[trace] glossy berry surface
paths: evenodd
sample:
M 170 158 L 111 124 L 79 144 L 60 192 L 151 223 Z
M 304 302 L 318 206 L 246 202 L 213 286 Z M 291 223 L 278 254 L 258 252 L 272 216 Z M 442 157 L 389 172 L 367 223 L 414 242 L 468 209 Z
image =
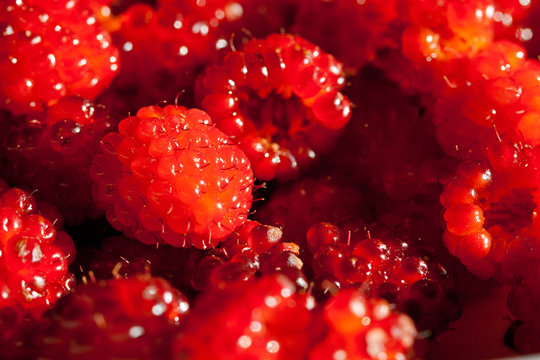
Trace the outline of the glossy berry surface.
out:
M 91 175 L 95 183 L 94 190 L 95 199 L 107 212 L 107 218 L 114 227 L 147 244 L 163 242 L 179 247 L 193 245 L 199 248 L 212 247 L 246 221 L 252 198 L 253 176 L 249 161 L 240 148 L 215 126 L 209 116 L 200 110 L 171 105 L 164 108 L 153 106 L 140 109 L 135 116 L 124 119 L 119 125 L 119 133 L 111 133 L 101 140 L 101 153 L 94 157 Z
M 68 265 L 75 259 L 75 248 L 73 242 L 68 234 L 61 230 L 61 217 L 55 209 L 49 204 L 36 202 L 32 195 L 17 188 L 10 188 L 4 181 L 0 179 L 0 222 L 2 226 L 0 231 L 0 329 L 2 334 L 0 342 L 9 341 L 12 334 L 28 315 L 37 318 L 61 297 L 70 291 L 74 284 L 74 279 L 68 271 Z
M 236 233 L 229 236 L 219 247 L 206 252 L 200 259 L 191 278 L 191 284 L 196 290 L 205 291 L 212 289 L 224 289 L 240 282 L 245 282 L 260 276 L 280 274 L 292 281 L 299 290 L 308 290 L 308 280 L 303 271 L 303 261 L 299 258 L 300 248 L 296 243 L 287 243 L 282 241 L 282 231 L 276 227 L 261 224 L 255 221 L 248 220 L 244 226 L 238 229 Z
M 176 340 L 174 349 L 176 359 L 204 359 L 215 358 L 230 359 L 241 358 L 298 359 L 305 355 L 311 340 L 307 331 L 311 320 L 311 310 L 315 304 L 310 296 L 296 292 L 294 284 L 282 276 L 267 276 L 255 281 L 238 283 L 235 287 L 228 288 L 224 291 L 210 292 L 200 299 L 181 327 L 181 331 Z M 221 330 L 216 332 L 216 327 Z M 220 305 L 216 307 L 218 300 Z
M 335 225 L 324 222 L 313 224 L 307 232 L 307 247 L 312 254 L 311 267 L 318 278 L 334 279 L 340 288 L 352 285 L 369 288 L 372 296 L 385 298 L 396 307 L 409 315 L 415 320 L 417 328 L 432 336 L 447 329 L 449 323 L 460 317 L 461 307 L 452 279 L 442 265 L 438 263 L 422 245 L 413 239 L 407 241 L 394 235 L 387 229 L 375 226 L 368 226 L 359 219 L 349 219 Z M 314 290 L 326 292 L 321 282 L 322 289 Z
M 98 24 L 97 17 L 88 6 L 86 1 L 63 1 L 41 2 L 29 0 L 25 1 L 9 1 L 2 2 L 0 10 L 0 20 L 2 32 L 0 39 L 0 74 L 3 79 L 1 88 L 0 99 L 2 105 L 18 113 L 35 110 L 39 111 L 52 104 L 64 95 L 78 95 L 94 99 L 112 80 L 119 68 L 119 54 L 117 49 L 112 45 L 110 35 Z
M 503 282 L 514 282 L 516 277 L 524 276 L 528 271 L 526 267 L 529 261 L 537 258 L 538 226 L 538 146 L 534 148 L 523 148 L 515 144 L 501 142 L 488 149 L 488 160 L 481 160 L 464 162 L 458 167 L 456 178 L 447 184 L 441 196 L 441 203 L 446 209 L 444 215 L 446 230 L 443 241 L 451 253 L 455 255 L 477 275 L 483 277 L 495 276 Z
M 324 52 L 317 46 L 298 36 L 288 35 L 271 35 L 265 39 L 248 41 L 241 51 L 234 51 L 227 54 L 220 65 L 210 66 L 198 80 L 197 96 L 202 108 L 209 113 L 216 125 L 239 144 L 251 161 L 256 178 L 263 180 L 294 178 L 300 170 L 312 163 L 318 155 L 332 145 L 333 140 L 349 120 L 351 111 L 350 102 L 340 91 L 345 84 L 341 64 L 332 56 Z
M 493 359 L 540 351 L 539 275 L 540 125 L 539 0 L 5 0 L 0 7 L 0 179 L 0 232 L 0 359 L 263 359 L 322 360 Z
M 389 303 L 384 300 L 376 298 L 370 298 L 357 289 L 344 289 L 324 305 L 323 313 L 324 321 L 328 328 L 323 341 L 314 347 L 309 356 L 310 360 L 335 358 L 354 359 L 405 359 L 410 357 L 416 334 L 416 330 L 413 322 L 408 316 L 393 312 Z

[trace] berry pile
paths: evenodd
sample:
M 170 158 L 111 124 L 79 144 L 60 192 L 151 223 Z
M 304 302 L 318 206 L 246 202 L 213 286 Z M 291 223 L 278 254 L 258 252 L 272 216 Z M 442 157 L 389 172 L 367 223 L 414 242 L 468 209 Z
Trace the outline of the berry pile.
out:
M 499 343 L 521 353 L 540 352 L 540 215 L 540 28 L 535 20 L 540 10 L 540 0 L 149 0 L 5 0 L 0 6 L 0 294 L 0 359 L 295 359 L 313 360 L 437 358 L 438 342 L 446 337 L 472 301 L 491 301 L 482 290 L 495 287 L 508 291 L 507 308 L 492 316 L 509 318 L 508 331 Z

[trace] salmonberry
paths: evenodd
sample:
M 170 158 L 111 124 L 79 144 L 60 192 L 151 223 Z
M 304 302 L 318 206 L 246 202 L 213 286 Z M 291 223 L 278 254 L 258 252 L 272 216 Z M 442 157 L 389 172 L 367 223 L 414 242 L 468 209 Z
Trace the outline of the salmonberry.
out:
M 189 309 L 189 304 L 185 296 L 164 280 L 146 275 L 141 275 L 133 278 L 94 282 L 79 285 L 73 293 L 61 299 L 42 321 L 42 331 L 37 338 L 39 357 L 45 359 L 63 358 L 68 359 L 122 358 L 155 359 L 156 357 L 171 358 L 171 342 L 178 324 L 181 324 Z
M 523 273 L 522 269 L 534 255 L 538 247 L 539 231 L 537 209 L 538 205 L 539 153 L 540 147 L 531 148 L 505 142 L 501 142 L 490 147 L 487 152 L 487 160 L 468 160 L 458 167 L 456 178 L 446 185 L 440 199 L 445 209 L 444 218 L 446 222 L 446 230 L 443 240 L 450 252 L 461 260 L 472 272 L 481 277 L 486 278 L 493 276 L 504 282 L 514 282 L 515 277 Z
M 540 142 L 540 114 L 538 104 L 538 94 L 540 74 L 540 61 L 532 59 L 527 59 L 525 50 L 519 45 L 505 41 L 498 41 L 471 59 L 459 60 L 445 70 L 445 77 L 448 81 L 438 97 L 435 109 L 434 123 L 437 130 L 437 138 L 447 153 L 465 159 L 478 158 L 483 155 L 484 148 L 500 141 L 519 142 L 536 147 Z
M 70 1 L 66 0 L 56 1 L 9 0 L 3 2 L 0 8 L 0 20 L 2 35 L 0 39 L 0 74 L 2 81 L 0 88 L 0 102 L 12 111 L 19 113 L 26 113 L 32 110 L 40 111 L 52 104 L 64 95 L 78 95 L 92 99 L 96 97 L 112 80 L 119 68 L 118 50 L 112 45 L 109 33 L 100 27 L 96 16 L 84 1 Z
M 252 40 L 243 45 L 243 51 L 232 51 L 224 57 L 221 64 L 208 67 L 197 83 L 197 96 L 202 108 L 210 114 L 218 127 L 239 144 L 251 161 L 256 177 L 262 180 L 289 179 L 296 176 L 298 171 L 313 163 L 320 153 L 328 150 L 335 138 L 347 123 L 351 114 L 350 102 L 340 91 L 345 84 L 341 64 L 332 56 L 324 52 L 315 45 L 298 36 L 273 34 L 262 40 Z
M 386 300 L 375 298 L 368 298 L 362 291 L 350 288 L 342 290 L 325 304 L 323 310 L 324 321 L 328 328 L 324 340 L 317 344 L 311 351 L 309 356 L 309 360 L 338 359 L 349 359 L 353 360 L 368 359 L 404 359 L 413 358 L 412 348 L 415 341 L 416 331 L 414 324 L 408 316 L 393 311 L 391 306 Z
M 56 212 L 50 211 L 50 205 L 38 202 L 28 193 L 17 188 L 9 188 L 4 181 L 0 180 L 0 252 L 0 335 L 0 342 L 8 340 L 21 324 L 25 316 L 29 315 L 34 318 L 38 317 L 63 295 L 70 291 L 73 285 L 73 277 L 68 271 L 68 265 L 75 259 L 75 248 L 70 237 L 58 227 L 62 222 L 61 217 L 48 217 Z
M 87 215 L 98 217 L 102 213 L 94 206 L 91 191 L 91 182 L 89 178 L 90 161 L 97 151 L 100 140 L 108 131 L 112 131 L 112 122 L 106 109 L 99 105 L 93 104 L 90 100 L 75 96 L 62 97 L 43 112 L 30 115 L 16 116 L 6 115 L 1 126 L 6 128 L 0 135 L 0 151 L 1 155 L 0 171 L 3 177 L 11 183 L 28 187 L 35 191 L 35 198 L 53 203 L 62 212 L 68 225 L 75 225 L 81 223 Z
M 248 281 L 256 276 L 263 276 L 277 273 L 284 275 L 294 282 L 298 289 L 308 290 L 308 280 L 302 271 L 303 263 L 299 258 L 300 252 L 299 246 L 293 243 L 285 243 L 281 241 L 282 232 L 279 228 L 261 224 L 255 221 L 249 220 L 241 227 L 220 244 L 219 248 L 212 249 L 202 256 L 191 279 L 191 283 L 196 290 L 207 291 L 212 288 L 223 289 L 239 281 Z
M 136 114 L 121 121 L 119 125 L 119 133 L 110 133 L 101 140 L 101 153 L 94 157 L 91 175 L 95 183 L 94 192 L 96 202 L 105 209 L 108 220 L 114 227 L 147 244 L 164 242 L 179 247 L 193 245 L 199 248 L 213 247 L 245 222 L 252 200 L 253 175 L 249 161 L 239 147 L 232 143 L 227 136 L 214 126 L 209 116 L 201 110 L 169 105 L 164 108 L 153 106 L 142 108 Z
M 307 242 L 309 250 L 313 255 L 311 264 L 316 275 L 334 277 L 341 286 L 353 285 L 368 287 L 373 296 L 385 298 L 414 319 L 419 330 L 426 330 L 433 336 L 448 328 L 449 323 L 458 319 L 461 313 L 461 308 L 452 279 L 445 270 L 427 250 L 418 248 L 414 241 L 405 241 L 395 236 L 387 229 L 375 226 L 368 226 L 359 219 L 348 219 L 337 225 L 326 223 L 316 223 L 307 231 Z
M 204 294 L 197 300 L 191 313 L 186 319 L 176 340 L 175 347 L 176 359 L 236 359 L 240 358 L 267 359 L 300 359 L 305 357 L 311 341 L 308 331 L 311 320 L 311 310 L 315 305 L 313 298 L 308 295 L 296 292 L 294 284 L 283 276 L 266 276 L 261 279 L 238 283 L 221 291 L 211 291 Z
M 112 28 L 113 43 L 119 48 L 121 53 L 122 67 L 112 86 L 99 100 L 126 116 L 128 112 L 136 112 L 138 106 L 146 106 L 165 101 L 171 102 L 180 95 L 184 103 L 188 103 L 193 95 L 193 81 L 203 68 L 216 60 L 219 54 L 228 48 L 234 37 L 240 38 L 243 33 L 259 36 L 266 36 L 273 32 L 277 32 L 286 25 L 284 17 L 279 9 L 286 7 L 286 4 L 278 4 L 277 0 L 270 1 L 252 0 L 162 0 L 152 6 L 140 3 L 132 5 L 118 15 L 106 20 L 107 26 Z

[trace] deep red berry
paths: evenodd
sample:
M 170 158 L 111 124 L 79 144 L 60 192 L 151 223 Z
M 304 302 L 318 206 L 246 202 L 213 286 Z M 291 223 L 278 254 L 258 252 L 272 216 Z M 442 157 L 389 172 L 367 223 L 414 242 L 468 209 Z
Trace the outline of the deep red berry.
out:
M 212 249 L 202 256 L 190 280 L 194 288 L 201 291 L 207 291 L 211 289 L 222 289 L 231 286 L 240 281 L 248 281 L 258 275 L 283 274 L 296 284 L 298 289 L 308 290 L 308 280 L 302 271 L 303 263 L 299 258 L 300 252 L 299 246 L 293 243 L 281 242 L 282 232 L 279 228 L 261 224 L 255 221 L 249 220 L 241 227 L 220 244 L 220 248 Z
M 96 97 L 102 89 L 109 85 L 119 68 L 118 50 L 111 44 L 110 35 L 98 24 L 96 15 L 87 6 L 85 1 L 68 1 L 40 2 L 28 0 L 24 1 L 4 1 L 0 9 L 0 20 L 2 35 L 0 39 L 0 74 L 3 80 L 0 89 L 0 102 L 6 107 L 18 113 L 34 110 L 40 111 L 52 104 L 64 95 L 78 95 L 90 98 Z
M 107 218 L 114 227 L 147 244 L 163 242 L 176 246 L 188 246 L 192 244 L 199 248 L 213 247 L 245 222 L 252 200 L 253 176 L 249 161 L 242 151 L 224 134 L 214 126 L 209 116 L 203 111 L 170 105 L 163 108 L 152 106 L 140 109 L 135 116 L 124 119 L 119 125 L 119 133 L 112 133 L 101 139 L 102 151 L 93 160 L 91 175 L 95 183 L 94 190 L 95 199 L 107 212 Z
M 149 275 L 141 275 L 127 279 L 121 279 L 84 284 L 76 288 L 75 292 L 63 298 L 43 320 L 42 331 L 37 339 L 39 356 L 48 359 L 58 358 L 75 359 L 136 357 L 142 359 L 153 359 L 160 356 L 170 358 L 170 346 L 176 326 L 182 322 L 189 308 L 189 304 L 183 294 L 161 278 L 154 278 Z
M 494 7 L 490 1 L 478 0 L 464 2 L 453 0 L 439 3 L 435 0 L 422 1 L 416 0 L 407 0 L 406 4 L 408 13 L 407 26 L 402 35 L 401 43 L 403 53 L 414 61 L 431 62 L 444 62 L 454 58 L 468 56 L 488 46 L 493 38 L 493 22 Z
M 368 298 L 359 289 L 344 289 L 331 299 L 324 307 L 324 320 L 328 328 L 325 338 L 312 349 L 309 356 L 309 360 L 338 359 L 405 359 L 413 357 L 412 347 L 416 336 L 416 331 L 413 321 L 407 316 L 393 311 L 391 305 L 384 300 L 376 298 Z
M 490 147 L 487 152 L 487 160 L 465 162 L 458 167 L 456 178 L 446 185 L 440 199 L 445 209 L 444 218 L 446 222 L 446 230 L 443 240 L 450 252 L 457 257 L 476 275 L 486 278 L 493 276 L 504 282 L 515 282 L 515 276 L 521 276 L 529 260 L 534 258 L 539 237 L 537 209 L 538 175 L 540 169 L 538 159 L 539 150 L 538 146 L 533 149 L 505 142 L 501 142 Z
M 451 321 L 457 320 L 461 313 L 461 307 L 455 294 L 455 286 L 443 267 L 431 255 L 427 250 L 420 248 L 422 242 L 411 240 L 406 241 L 397 237 L 386 229 L 369 226 L 357 219 L 351 219 L 336 225 L 325 223 L 314 224 L 307 232 L 307 245 L 312 253 L 311 264 L 316 275 L 320 277 L 329 277 L 337 280 L 339 286 L 354 285 L 368 287 L 372 295 L 384 298 L 413 318 L 419 330 L 426 330 L 432 337 L 446 329 Z M 314 289 L 318 292 L 323 289 Z
M 266 276 L 260 279 L 242 282 L 223 291 L 210 291 L 199 298 L 193 310 L 181 327 L 181 332 L 176 340 L 175 347 L 176 359 L 236 359 L 240 358 L 267 359 L 299 359 L 305 357 L 311 341 L 308 331 L 311 320 L 311 310 L 315 304 L 310 296 L 296 292 L 294 284 L 282 276 Z
M 33 189 L 37 199 L 52 202 L 63 214 L 68 225 L 77 225 L 88 215 L 94 217 L 101 216 L 102 212 L 94 206 L 91 191 L 91 183 L 89 177 L 89 169 L 91 160 L 99 148 L 99 141 L 104 134 L 112 130 L 112 123 L 107 110 L 101 106 L 93 104 L 90 100 L 75 96 L 68 96 L 60 99 L 42 113 L 20 116 L 8 116 L 1 125 L 6 129 L 0 134 L 0 147 L 2 155 L 0 171 L 7 181 Z
M 40 212 L 40 206 L 29 193 L 16 188 L 10 189 L 4 181 L 0 179 L 0 314 L 0 342 L 8 340 L 22 323 L 24 318 L 29 315 L 38 317 L 61 297 L 71 290 L 74 280 L 67 267 L 75 258 L 75 250 L 71 237 L 55 226 L 55 219 L 47 219 Z
M 437 138 L 447 153 L 465 159 L 478 158 L 482 156 L 485 148 L 500 141 L 519 142 L 532 146 L 540 144 L 540 118 L 537 104 L 540 68 L 538 60 L 528 59 L 525 50 L 519 45 L 506 41 L 500 41 L 494 43 L 471 59 L 456 61 L 445 69 L 443 75 L 447 80 L 437 100 L 434 121 L 437 131 Z
M 242 43 L 245 38 L 256 36 L 266 36 L 285 27 L 286 7 L 292 5 L 286 0 L 274 1 L 232 0 L 209 0 L 205 1 L 191 0 L 172 0 L 168 1 L 156 1 L 147 5 L 140 2 L 127 7 L 125 1 L 112 3 L 114 9 L 120 7 L 126 9 L 117 16 L 109 16 L 105 21 L 106 26 L 111 29 L 114 44 L 120 49 L 122 67 L 111 88 L 99 99 L 125 117 L 130 112 L 136 112 L 140 106 L 146 106 L 164 101 L 172 102 L 176 97 L 180 97 L 183 103 L 189 102 L 193 94 L 193 81 L 202 68 L 215 61 L 217 56 L 237 40 Z
M 299 170 L 306 167 L 332 144 L 334 139 L 349 120 L 351 111 L 350 102 L 340 91 L 345 84 L 341 64 L 331 56 L 301 37 L 289 35 L 272 35 L 263 40 L 252 40 L 245 44 L 242 51 L 233 51 L 226 55 L 221 64 L 208 67 L 205 72 L 198 80 L 197 96 L 202 108 L 210 114 L 218 127 L 239 144 L 251 161 L 257 178 L 265 180 L 276 178 L 286 179 L 296 176 Z

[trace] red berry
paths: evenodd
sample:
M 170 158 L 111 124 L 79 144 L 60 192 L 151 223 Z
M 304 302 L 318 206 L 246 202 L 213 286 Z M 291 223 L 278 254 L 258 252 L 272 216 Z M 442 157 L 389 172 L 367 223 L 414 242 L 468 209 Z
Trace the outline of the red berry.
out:
M 102 139 L 102 153 L 94 157 L 91 175 L 95 183 L 94 189 L 95 199 L 107 212 L 107 218 L 114 227 L 147 244 L 163 242 L 176 246 L 188 246 L 192 244 L 199 248 L 213 247 L 245 222 L 252 200 L 253 176 L 249 161 L 241 150 L 230 142 L 229 138 L 215 127 L 207 114 L 199 110 L 170 105 L 163 108 L 152 106 L 140 109 L 135 117 L 128 117 L 119 123 L 119 133 L 111 133 Z
M 3 3 L 0 9 L 0 20 L 2 27 L 0 66 L 0 73 L 3 80 L 0 90 L 0 98 L 3 105 L 18 113 L 33 110 L 41 111 L 65 95 L 78 95 L 94 99 L 101 90 L 108 86 L 119 67 L 118 51 L 111 43 L 110 35 L 98 24 L 96 16 L 84 1 L 69 1 L 65 0 L 52 2 L 20 1 L 9 0 Z
M 189 304 L 183 294 L 161 278 L 154 278 L 149 275 L 142 275 L 128 279 L 120 279 L 80 285 L 75 292 L 63 298 L 43 320 L 43 330 L 37 339 L 39 355 L 48 358 L 85 359 L 103 357 L 134 357 L 144 359 L 153 359 L 157 356 L 170 357 L 170 345 L 177 325 L 182 322 L 189 308 Z
M 308 331 L 311 320 L 311 310 L 314 306 L 314 301 L 310 296 L 296 292 L 294 284 L 282 276 L 265 276 L 260 279 L 239 283 L 235 286 L 228 287 L 225 291 L 209 291 L 197 300 L 193 310 L 182 326 L 181 331 L 176 340 L 175 347 L 176 359 L 188 358 L 193 360 L 218 358 L 225 359 L 250 358 L 281 359 L 299 359 L 305 357 L 311 341 Z
M 0 169 L 9 182 L 26 186 L 36 191 L 35 198 L 53 203 L 63 214 L 68 225 L 80 224 L 86 216 L 98 217 L 102 215 L 93 203 L 89 173 L 90 163 L 98 148 L 99 141 L 105 133 L 112 130 L 112 124 L 107 110 L 101 106 L 93 104 L 90 100 L 75 96 L 62 97 L 42 113 L 4 119 L 5 130 L 0 136 L 0 147 L 3 157 Z
M 443 267 L 425 250 L 420 248 L 421 244 L 411 240 L 407 241 L 401 240 L 385 229 L 367 225 L 358 219 L 352 219 L 337 225 L 325 223 L 314 224 L 307 233 L 308 247 L 314 252 L 310 261 L 316 276 L 329 276 L 337 280 L 339 284 L 369 287 L 372 295 L 386 299 L 413 318 L 419 330 L 426 330 L 433 336 L 446 329 L 451 321 L 457 320 L 461 313 L 461 306 L 453 294 L 455 286 Z M 417 296 L 418 289 L 425 286 L 437 289 L 431 297 Z M 322 289 L 315 289 L 316 294 Z
M 283 274 L 296 284 L 297 288 L 306 290 L 308 286 L 307 278 L 302 271 L 303 263 L 299 258 L 300 250 L 297 244 L 281 242 L 282 231 L 275 227 L 261 224 L 252 220 L 248 220 L 245 225 L 239 228 L 236 233 L 230 235 L 218 248 L 210 250 L 202 256 L 192 276 L 191 282 L 194 288 L 201 291 L 207 291 L 211 289 L 223 289 L 233 285 L 237 282 L 248 281 L 259 275 Z
M 197 96 L 203 109 L 209 113 L 220 128 L 239 144 L 251 161 L 257 178 L 268 180 L 275 178 L 287 179 L 296 176 L 298 170 L 305 167 L 332 144 L 334 139 L 350 118 L 350 101 L 338 91 L 345 85 L 341 64 L 331 56 L 301 37 L 289 35 L 272 35 L 263 40 L 251 40 L 245 44 L 242 51 L 233 51 L 226 55 L 221 64 L 209 67 L 198 80 Z
M 349 359 L 403 359 L 412 358 L 413 354 L 412 349 L 416 335 L 416 330 L 413 322 L 408 316 L 394 312 L 389 303 L 384 300 L 376 298 L 368 298 L 358 289 L 344 289 L 331 299 L 324 307 L 324 317 L 328 330 L 323 341 L 319 343 L 311 350 L 309 360 L 334 359 L 338 358 Z
M 0 310 L 2 314 L 0 321 L 0 342 L 9 339 L 22 323 L 25 316 L 30 315 L 38 317 L 61 297 L 70 291 L 73 284 L 73 277 L 68 271 L 68 266 L 74 259 L 75 255 L 73 242 L 69 236 L 40 214 L 40 208 L 31 195 L 17 188 L 8 189 L 7 185 L 4 181 L 0 180 Z
M 446 185 L 441 196 L 441 202 L 445 209 L 446 230 L 443 240 L 449 251 L 458 258 L 476 275 L 487 278 L 493 276 L 504 282 L 515 282 L 514 276 L 520 276 L 523 272 L 522 268 L 534 255 L 539 233 L 535 228 L 537 222 L 536 207 L 538 186 L 537 179 L 540 169 L 536 154 L 539 149 L 520 146 L 505 142 L 501 142 L 490 147 L 487 152 L 488 161 L 467 161 L 458 166 L 456 178 Z

